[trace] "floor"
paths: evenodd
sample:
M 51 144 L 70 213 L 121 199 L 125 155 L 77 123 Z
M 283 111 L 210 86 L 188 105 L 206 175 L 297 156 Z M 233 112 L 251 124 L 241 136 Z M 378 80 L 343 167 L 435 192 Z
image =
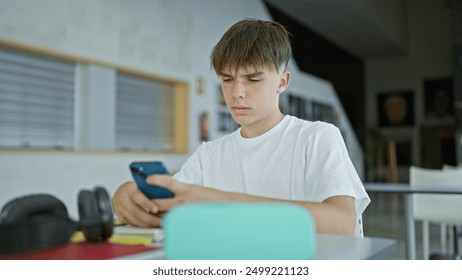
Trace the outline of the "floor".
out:
M 396 250 L 383 259 L 400 260 L 405 260 L 406 258 L 405 240 L 406 236 L 406 228 L 404 218 L 404 205 L 402 195 L 390 194 L 370 193 L 371 203 L 368 207 L 363 215 L 364 229 L 365 236 L 391 238 L 398 241 L 398 245 Z M 440 233 L 438 225 L 430 225 L 430 252 L 442 252 L 440 245 Z M 416 222 L 416 259 L 423 259 L 422 246 L 422 227 L 420 222 Z M 446 250 L 451 250 L 452 246 Z

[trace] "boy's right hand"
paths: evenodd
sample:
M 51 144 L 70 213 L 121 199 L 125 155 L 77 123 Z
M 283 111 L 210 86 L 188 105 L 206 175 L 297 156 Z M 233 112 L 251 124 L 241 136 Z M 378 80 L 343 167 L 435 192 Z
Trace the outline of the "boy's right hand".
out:
M 157 205 L 143 194 L 138 188 L 135 182 L 130 181 L 123 184 L 117 189 L 112 198 L 112 204 L 114 212 L 121 223 L 126 223 L 134 226 L 143 227 L 161 227 L 161 217 Z

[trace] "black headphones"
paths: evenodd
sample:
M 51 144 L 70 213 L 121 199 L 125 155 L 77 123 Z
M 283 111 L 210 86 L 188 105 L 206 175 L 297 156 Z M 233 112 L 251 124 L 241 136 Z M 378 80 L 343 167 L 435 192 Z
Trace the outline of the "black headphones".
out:
M 78 199 L 78 204 L 80 221 L 78 222 L 69 218 L 67 210 L 63 202 L 51 195 L 47 194 L 36 194 L 19 197 L 8 202 L 2 209 L 0 213 L 0 255 L 12 254 L 45 248 L 61 244 L 67 243 L 76 230 L 82 231 L 86 241 L 93 242 L 101 242 L 106 240 L 112 235 L 113 229 L 113 213 L 110 198 L 106 190 L 102 187 L 97 186 L 92 190 L 83 190 L 79 192 Z

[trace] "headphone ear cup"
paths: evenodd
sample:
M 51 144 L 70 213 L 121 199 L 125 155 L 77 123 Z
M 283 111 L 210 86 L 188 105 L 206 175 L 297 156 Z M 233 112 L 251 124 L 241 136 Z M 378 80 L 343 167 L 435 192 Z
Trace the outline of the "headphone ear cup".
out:
M 100 241 L 102 236 L 100 222 L 100 216 L 95 195 L 91 191 L 85 190 L 79 191 L 78 200 L 79 213 L 80 219 L 81 229 L 85 237 L 86 241 L 95 242 Z
M 73 233 L 78 227 L 77 223 L 68 217 L 68 213 L 64 203 L 55 197 L 47 194 L 35 194 L 20 197 L 12 200 L 3 207 L 0 216 L 0 255 L 24 252 L 46 248 L 62 244 L 67 243 Z
M 94 193 L 96 200 L 96 204 L 97 204 L 102 223 L 101 225 L 102 229 L 101 236 L 102 240 L 105 240 L 112 236 L 113 231 L 114 221 L 112 207 L 110 197 L 106 190 L 102 187 L 94 187 Z

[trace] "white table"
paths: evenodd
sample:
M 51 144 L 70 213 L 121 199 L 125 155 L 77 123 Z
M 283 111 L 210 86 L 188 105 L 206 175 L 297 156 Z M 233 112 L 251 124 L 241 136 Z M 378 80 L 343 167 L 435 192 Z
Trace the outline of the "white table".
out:
M 367 192 L 394 193 L 404 194 L 405 198 L 405 221 L 407 230 L 406 235 L 406 247 L 407 259 L 414 260 L 416 259 L 416 245 L 415 234 L 414 211 L 413 200 L 411 194 L 423 193 L 430 194 L 462 194 L 462 188 L 458 188 L 445 186 L 412 186 L 408 184 L 404 184 L 398 183 L 399 184 L 383 183 L 365 183 L 364 185 Z
M 362 238 L 358 237 L 345 236 L 322 234 L 317 234 L 316 239 L 316 259 L 321 260 L 354 260 L 377 259 L 381 259 L 395 250 L 397 246 L 397 241 L 392 239 L 383 238 L 367 237 Z M 154 251 L 124 257 L 121 259 L 166 259 L 163 250 L 154 250 Z
M 323 260 L 355 260 L 378 259 L 382 259 L 389 254 L 396 250 L 397 246 L 397 240 L 385 238 L 367 237 L 362 238 L 360 237 L 340 236 L 336 235 L 318 234 L 316 244 L 316 259 Z

